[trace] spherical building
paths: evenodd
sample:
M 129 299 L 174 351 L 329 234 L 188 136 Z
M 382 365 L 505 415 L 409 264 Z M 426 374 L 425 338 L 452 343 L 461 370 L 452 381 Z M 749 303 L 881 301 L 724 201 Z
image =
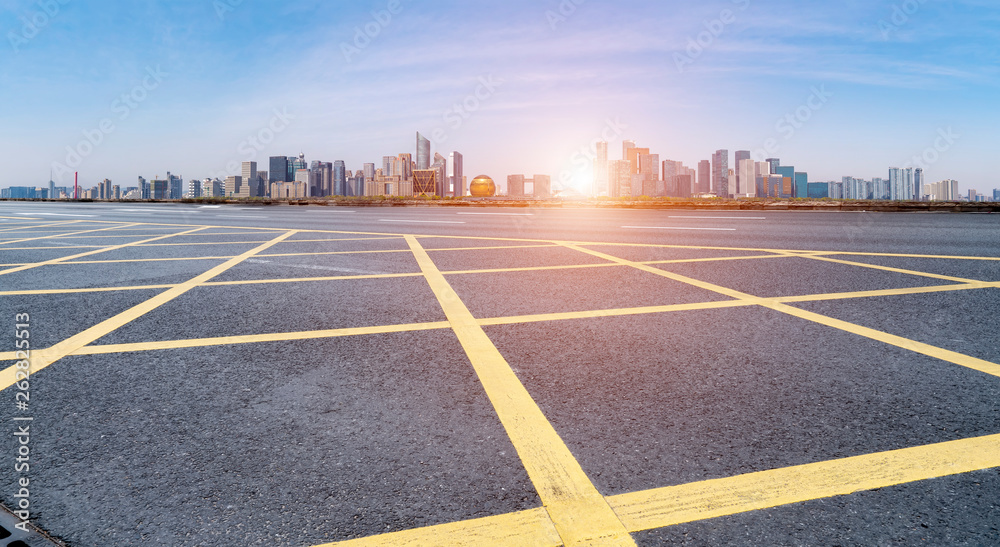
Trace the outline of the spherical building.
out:
M 489 177 L 481 174 L 472 181 L 469 188 L 472 196 L 480 198 L 485 197 L 493 197 L 496 193 L 496 186 L 493 180 Z

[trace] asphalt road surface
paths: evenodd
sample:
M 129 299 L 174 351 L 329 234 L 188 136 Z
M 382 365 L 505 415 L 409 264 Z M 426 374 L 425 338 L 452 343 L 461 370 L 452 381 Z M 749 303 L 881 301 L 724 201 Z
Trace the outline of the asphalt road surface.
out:
M 1000 215 L 603 210 L 591 208 L 387 208 L 84 204 L 0 202 L 0 362 L 0 502 L 11 509 L 28 503 L 31 522 L 72 546 L 471 545 L 1000 545 Z M 19 382 L 17 343 L 29 340 L 28 382 Z

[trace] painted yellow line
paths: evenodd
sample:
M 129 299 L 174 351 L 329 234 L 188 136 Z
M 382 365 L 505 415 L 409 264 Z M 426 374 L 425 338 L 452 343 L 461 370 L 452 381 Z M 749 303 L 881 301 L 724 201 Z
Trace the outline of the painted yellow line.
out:
M 95 355 L 209 347 L 214 346 L 250 344 L 273 342 L 312 340 L 345 337 L 437 330 L 450 328 L 450 324 L 446 322 L 425 323 L 351 328 L 281 333 L 262 334 L 194 339 L 175 340 L 83 347 L 73 352 L 72 355 Z
M 831 258 L 825 256 L 809 255 L 800 255 L 806 258 L 813 260 L 835 263 L 897 273 L 943 280 L 961 283 L 983 283 L 982 281 L 930 273 L 898 268 Z
M 70 289 L 47 289 L 4 291 L 0 291 L 0 296 L 27 296 L 50 295 L 79 294 L 126 291 L 147 290 L 159 290 L 172 288 L 177 285 L 172 284 L 166 284 L 162 285 L 127 286 L 117 287 L 84 288 Z
M 136 306 L 79 333 L 47 349 L 36 351 L 31 354 L 31 374 L 44 369 L 53 363 L 144 315 L 166 303 L 177 298 L 203 283 L 210 280 L 247 259 L 295 234 L 295 231 L 290 231 L 267 243 L 253 249 L 183 283 L 165 291 Z M 0 392 L 15 384 L 16 367 L 12 366 L 0 372 Z
M 44 236 L 25 238 L 4 242 L 3 245 L 17 243 L 21 243 L 29 241 L 36 241 L 59 238 L 65 235 L 69 235 L 92 233 L 101 232 L 112 229 L 113 228 L 101 228 L 97 229 L 90 229 L 81 231 L 71 232 L 67 234 L 62 233 L 48 236 Z
M 976 438 L 923 446 L 749 474 L 616 496 L 608 499 L 631 531 L 636 532 L 809 501 L 1000 467 L 1000 435 Z
M 481 319 L 477 320 L 481 326 L 495 326 L 584 319 L 620 317 L 635 315 L 644 315 L 703 310 L 720 309 L 752 306 L 756 304 L 738 300 L 728 300 L 726 301 L 641 307 L 571 312 L 560 312 Z
M 583 248 L 570 244 L 564 243 L 567 247 L 646 271 L 747 302 L 757 304 L 780 312 L 823 325 L 895 346 L 995 376 L 1000 377 L 1000 365 L 987 361 L 876 330 L 790 306 L 775 299 L 761 298 L 709 283 L 664 271 L 648 266 Z M 968 284 L 969 289 L 991 287 L 992 283 L 973 282 Z
M 830 293 L 810 295 L 782 297 L 771 299 L 772 301 L 782 303 L 789 303 L 823 301 L 892 296 L 927 294 L 943 292 L 974 290 L 999 286 L 1000 284 L 990 284 L 978 283 L 970 284 L 963 283 L 951 285 L 938 285 L 934 286 L 879 290 L 838 293 Z
M 82 245 L 64 246 L 58 245 L 60 246 L 30 247 L 0 248 L 0 252 L 11 251 L 39 251 L 56 250 L 79 249 L 89 249 L 102 248 L 105 246 L 99 245 Z
M 763 299 L 752 295 L 678 274 L 657 268 L 651 265 L 628 260 L 566 242 L 560 243 L 568 248 L 603 259 L 618 265 L 628 266 L 660 276 L 737 299 L 758 303 Z
M 606 499 L 630 532 L 635 533 L 815 500 L 824 499 L 1000 467 L 1000 434 L 809 464 L 618 495 Z M 465 521 L 322 545 L 316 547 L 348 547 L 522 545 L 552 545 L 559 538 L 546 535 L 544 513 L 536 510 Z M 495 533 L 502 543 L 490 541 Z
M 1000 257 L 965 256 L 953 255 L 934 255 L 912 254 L 884 253 L 844 252 L 846 251 L 824 251 L 816 254 L 832 255 L 884 257 L 897 258 L 916 258 L 937 259 L 960 260 L 987 261 L 1000 261 Z
M 547 248 L 560 247 L 556 244 L 553 243 L 549 244 L 516 245 L 506 246 L 492 246 L 470 247 L 441 248 L 425 249 L 425 251 L 429 253 L 459 251 L 478 251 L 527 249 L 536 248 Z
M 78 223 L 82 221 L 62 221 L 58 222 L 39 225 L 33 224 L 9 228 L 0 230 L 0 233 L 6 233 L 19 231 L 23 230 L 43 228 L 69 225 Z M 33 219 L 37 221 L 42 219 Z
M 787 314 L 888 344 L 994 376 L 1000 377 L 1000 365 L 987 361 L 937 347 L 880 331 L 804 310 L 786 304 L 764 301 L 761 305 Z
M 49 265 L 55 265 L 67 262 L 75 259 L 135 246 L 141 243 L 160 240 L 173 237 L 177 235 L 184 235 L 184 231 L 180 234 L 169 234 L 135 242 L 110 246 L 87 252 L 63 257 L 46 261 L 21 266 L 0 271 L 0 276 L 23 271 Z M 194 232 L 200 230 L 200 228 L 196 228 L 188 232 Z
M 437 546 L 460 547 L 526 547 L 557 547 L 564 544 L 543 508 L 520 512 L 387 534 L 365 538 L 325 544 L 315 547 L 420 547 Z
M 15 217 L 0 216 L 0 219 L 13 220 L 26 220 L 24 221 L 32 220 L 36 221 L 41 219 L 38 218 L 26 217 L 23 216 Z
M 601 494 L 596 489 L 579 464 L 472 314 L 454 291 L 415 237 L 407 235 L 406 240 L 476 372 L 564 544 L 568 546 L 587 545 L 636 545 Z

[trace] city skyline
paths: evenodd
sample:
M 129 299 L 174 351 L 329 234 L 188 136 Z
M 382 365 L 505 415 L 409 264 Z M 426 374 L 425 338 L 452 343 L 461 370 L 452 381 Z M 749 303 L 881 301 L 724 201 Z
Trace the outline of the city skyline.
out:
M 994 129 L 1000 116 L 992 103 L 998 82 L 996 8 L 984 2 L 855 2 L 838 6 L 740 0 L 697 5 L 643 2 L 626 11 L 599 3 L 575 1 L 470 6 L 451 1 L 416 5 L 393 1 L 360 6 L 220 0 L 215 2 L 155 2 L 122 8 L 127 27 L 90 10 L 87 2 L 55 2 L 50 16 L 39 2 L 7 2 L 1 20 L 9 55 L 0 58 L 0 67 L 13 85 L 0 90 L 4 103 L 18 106 L 3 117 L 14 130 L 3 137 L 5 167 L 0 186 L 43 185 L 57 164 L 57 185 L 71 184 L 73 170 L 89 181 L 112 180 L 123 187 L 142 176 L 171 171 L 198 178 L 240 175 L 243 160 L 265 165 L 271 155 L 303 152 L 309 158 L 341 159 L 354 169 L 403 150 L 413 154 L 414 126 L 443 154 L 461 150 L 467 175 L 486 174 L 500 182 L 513 173 L 549 173 L 555 190 L 565 183 L 582 190 L 592 178 L 591 143 L 604 137 L 615 150 L 628 138 L 667 158 L 695 167 L 717 150 L 750 150 L 758 162 L 768 157 L 791 158 L 816 181 L 887 176 L 886 166 L 923 167 L 928 183 L 953 179 L 984 194 L 997 185 L 988 157 L 1000 141 Z M 271 23 L 278 17 L 290 23 L 279 28 Z

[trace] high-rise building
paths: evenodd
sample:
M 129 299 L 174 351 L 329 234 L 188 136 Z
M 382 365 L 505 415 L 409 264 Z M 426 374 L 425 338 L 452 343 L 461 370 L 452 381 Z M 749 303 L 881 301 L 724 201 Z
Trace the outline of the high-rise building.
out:
M 454 150 L 450 155 L 449 170 L 449 175 L 452 193 L 456 197 L 464 197 L 466 192 L 464 181 L 464 155 Z
M 269 184 L 277 182 L 285 182 L 289 180 L 288 174 L 289 174 L 288 158 L 284 156 L 269 157 Z
M 998 202 L 1000 202 L 1000 189 L 994 189 L 993 192 L 993 201 Z
M 195 199 L 202 197 L 202 184 L 200 180 L 194 179 L 190 179 L 188 182 L 188 189 L 187 194 L 188 198 Z
M 363 174 L 366 181 L 371 181 L 375 180 L 375 175 L 376 169 L 374 163 L 363 163 Z
M 393 171 L 397 163 L 398 158 L 394 156 L 384 156 L 383 159 L 383 167 L 382 165 L 383 176 L 390 177 L 399 174 Z
M 416 137 L 416 168 L 423 170 L 429 169 L 431 165 L 431 144 L 429 139 L 427 139 L 417 132 Z
M 179 176 L 173 175 L 169 172 L 167 172 L 168 190 L 168 197 L 164 199 L 180 200 L 183 194 L 183 178 Z
M 747 189 L 747 186 L 751 185 L 755 186 L 755 182 L 753 183 L 743 180 L 740 166 L 742 161 L 751 159 L 751 152 L 746 150 L 740 150 L 735 152 L 734 166 L 736 173 L 735 181 L 731 181 L 731 188 L 734 194 L 746 195 L 752 192 Z
M 716 151 L 712 158 L 712 185 L 714 193 L 721 197 L 726 197 L 734 194 L 729 187 L 729 151 L 724 149 Z
M 919 201 L 922 199 L 923 190 L 925 183 L 923 168 L 915 168 L 913 178 L 913 187 L 914 191 L 912 200 Z
M 703 160 L 699 162 L 698 172 L 697 193 L 702 194 L 706 194 L 711 192 L 712 168 L 711 162 L 708 160 Z
M 434 153 L 434 162 L 431 167 L 433 169 L 437 172 L 436 181 L 436 188 L 435 195 L 442 197 L 447 196 L 450 192 L 449 184 L 447 174 L 447 159 L 439 153 Z
M 757 162 L 750 158 L 743 158 L 738 161 L 737 166 L 737 180 L 738 190 L 737 195 L 752 198 L 757 196 L 757 190 L 756 183 L 757 177 L 756 168 Z M 737 152 L 737 157 L 740 157 L 740 152 Z
M 808 174 L 804 172 L 793 172 L 793 196 L 797 198 L 804 198 L 808 197 Z
M 654 197 L 664 195 L 665 191 L 662 185 L 662 181 L 660 177 L 660 162 L 658 154 L 645 154 L 639 156 L 639 173 L 642 177 L 642 195 Z
M 632 147 L 627 150 L 627 157 L 623 159 L 629 160 L 633 174 L 639 174 L 640 172 L 639 157 L 643 155 L 650 155 L 650 148 L 642 148 Z
M 780 159 L 776 158 L 769 158 L 765 160 L 769 167 L 769 174 L 774 174 L 778 172 L 777 170 L 780 165 Z
M 631 185 L 632 166 L 630 162 L 626 160 L 616 160 L 610 162 L 609 175 L 609 187 L 611 191 L 610 197 L 615 198 L 624 197 L 628 197 L 632 196 Z
M 400 177 L 401 184 L 402 183 L 412 182 L 413 176 L 413 171 L 414 167 L 413 162 L 412 155 L 408 153 L 402 153 L 398 155 L 397 162 L 398 171 L 394 171 L 393 175 Z M 400 195 L 405 195 L 404 191 L 400 189 Z
M 242 163 L 241 177 L 243 185 L 240 193 L 241 197 L 261 197 L 260 187 L 257 174 L 257 163 L 252 161 Z
M 170 199 L 169 182 L 168 180 L 150 180 L 151 199 L 156 200 L 161 200 Z
M 332 195 L 341 196 L 348 196 L 347 178 L 345 161 L 341 160 L 336 160 L 333 164 L 333 184 Z
M 596 156 L 593 167 L 593 176 L 594 182 L 593 195 L 597 196 L 604 192 L 608 192 L 608 143 L 605 141 L 598 141 L 595 147 Z
M 636 147 L 636 142 L 629 140 L 623 140 L 623 149 L 622 160 L 628 160 L 629 156 L 629 150 Z

